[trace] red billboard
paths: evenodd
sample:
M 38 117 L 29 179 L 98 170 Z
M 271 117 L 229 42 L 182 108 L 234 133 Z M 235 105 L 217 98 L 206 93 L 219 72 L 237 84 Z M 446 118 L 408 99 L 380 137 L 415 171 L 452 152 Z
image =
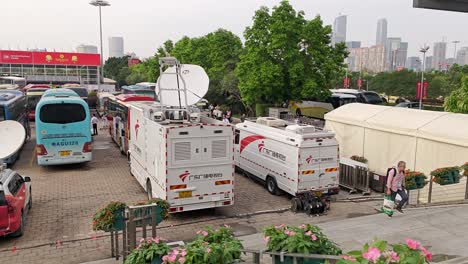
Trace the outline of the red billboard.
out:
M 100 66 L 100 54 L 77 53 L 57 52 L 40 52 L 20 51 L 0 50 L 0 64 L 15 64 L 54 65 L 67 65 L 90 66 Z
M 350 87 L 350 83 L 351 79 L 349 77 L 345 77 L 343 81 L 343 86 L 344 88 L 348 88 Z
M 422 99 L 427 99 L 427 96 L 428 82 L 424 82 L 422 92 L 421 89 L 421 82 L 417 82 L 416 91 L 416 99 L 419 100 L 421 99 L 421 92 L 422 94 Z

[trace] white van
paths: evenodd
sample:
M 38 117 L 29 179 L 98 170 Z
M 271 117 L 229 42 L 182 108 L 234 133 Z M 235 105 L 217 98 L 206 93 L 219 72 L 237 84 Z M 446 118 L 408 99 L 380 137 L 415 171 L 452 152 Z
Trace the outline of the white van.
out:
M 332 132 L 321 130 L 313 126 L 297 124 L 287 124 L 285 120 L 269 117 L 259 117 L 256 122 L 246 121 L 236 125 L 235 148 L 235 165 L 240 169 L 266 182 L 267 190 L 271 193 L 277 195 L 283 191 L 293 196 L 306 192 L 325 194 L 335 194 L 339 192 L 338 174 L 339 164 L 338 143 Z
M 170 205 L 170 213 L 218 207 L 234 205 L 233 188 L 234 184 L 233 145 L 233 127 L 211 118 L 203 116 L 198 113 L 190 113 L 183 109 L 166 108 L 162 111 L 159 103 L 151 102 L 130 102 L 130 147 L 129 152 L 131 173 L 146 190 L 149 198 L 157 197 L 166 200 Z

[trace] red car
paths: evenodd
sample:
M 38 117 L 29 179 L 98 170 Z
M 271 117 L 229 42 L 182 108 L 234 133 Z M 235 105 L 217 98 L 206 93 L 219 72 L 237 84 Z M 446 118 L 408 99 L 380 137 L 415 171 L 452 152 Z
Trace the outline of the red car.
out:
M 15 236 L 20 236 L 24 233 L 25 218 L 32 206 L 31 185 L 31 181 L 30 177 L 23 177 L 13 170 L 7 169 L 3 166 L 0 165 L 0 237 L 8 235 Z

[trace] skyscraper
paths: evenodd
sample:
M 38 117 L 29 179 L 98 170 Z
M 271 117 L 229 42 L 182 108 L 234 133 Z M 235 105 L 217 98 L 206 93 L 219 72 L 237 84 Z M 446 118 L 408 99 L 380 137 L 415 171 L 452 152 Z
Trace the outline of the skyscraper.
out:
M 426 57 L 425 66 L 425 71 L 429 71 L 433 69 L 432 64 L 433 58 L 432 56 L 428 56 Z
M 461 47 L 457 52 L 457 54 L 456 63 L 460 65 L 464 65 L 468 64 L 468 47 Z
M 385 66 L 386 71 L 392 71 L 396 69 L 396 57 L 398 53 L 398 49 L 400 49 L 401 39 L 402 38 L 395 38 L 391 37 L 393 38 L 387 38 L 385 46 L 385 60 L 386 68 Z
M 404 68 L 406 64 L 407 55 L 408 47 L 408 42 L 400 42 L 400 45 L 396 52 L 396 56 L 395 67 L 398 68 Z
M 348 50 L 351 49 L 356 48 L 360 48 L 361 46 L 361 42 L 359 41 L 348 41 L 347 43 L 346 41 L 346 46 Z
M 376 45 L 384 45 L 386 44 L 387 36 L 387 20 L 384 18 L 382 18 L 378 20 L 377 25 L 376 41 Z
M 332 45 L 333 45 L 337 44 L 335 43 L 346 42 L 346 35 L 347 19 L 346 15 L 339 15 L 334 21 L 332 39 Z
M 114 57 L 115 57 L 119 58 L 124 56 L 124 42 L 123 37 L 109 37 L 109 58 Z
M 420 57 L 414 56 L 407 58 L 406 67 L 407 68 L 411 70 L 419 72 L 421 69 L 421 61 Z
M 434 42 L 433 55 L 432 64 L 432 68 L 438 70 L 442 70 L 446 69 L 446 55 L 447 43 L 445 42 L 436 42 L 435 44 Z

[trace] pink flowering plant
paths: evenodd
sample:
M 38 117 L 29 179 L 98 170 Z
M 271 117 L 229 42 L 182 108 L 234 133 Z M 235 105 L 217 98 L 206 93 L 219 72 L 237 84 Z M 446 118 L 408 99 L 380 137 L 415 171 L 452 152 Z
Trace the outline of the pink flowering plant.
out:
M 151 263 L 155 259 L 160 259 L 164 256 L 167 255 L 170 250 L 170 248 L 163 239 L 159 238 L 144 239 L 142 238 L 137 248 L 133 250 L 125 260 L 125 264 L 142 264 Z
M 341 264 L 356 264 L 354 263 L 366 264 L 370 263 L 375 264 L 387 264 L 391 263 L 400 264 L 422 264 L 429 263 L 432 259 L 432 254 L 418 242 L 410 239 L 407 239 L 405 244 L 389 244 L 385 241 L 377 240 L 369 244 L 365 244 L 363 250 L 352 251 L 342 257 L 344 258 L 336 263 Z
M 267 227 L 264 231 L 264 238 L 267 245 L 267 250 L 273 252 L 299 253 L 304 254 L 338 255 L 342 253 L 341 249 L 332 241 L 327 238 L 321 231 L 319 227 L 308 224 L 304 224 L 298 227 L 294 226 L 279 225 Z
M 236 237 L 235 239 L 232 229 L 227 225 L 215 230 L 208 228 L 197 231 L 197 236 L 195 240 L 189 243 L 182 249 L 178 249 L 177 252 L 171 252 L 166 256 L 163 257 L 164 264 L 196 264 L 200 263 L 209 264 L 222 264 L 233 263 L 235 260 L 239 260 L 241 256 L 241 251 L 243 247 L 240 241 Z

